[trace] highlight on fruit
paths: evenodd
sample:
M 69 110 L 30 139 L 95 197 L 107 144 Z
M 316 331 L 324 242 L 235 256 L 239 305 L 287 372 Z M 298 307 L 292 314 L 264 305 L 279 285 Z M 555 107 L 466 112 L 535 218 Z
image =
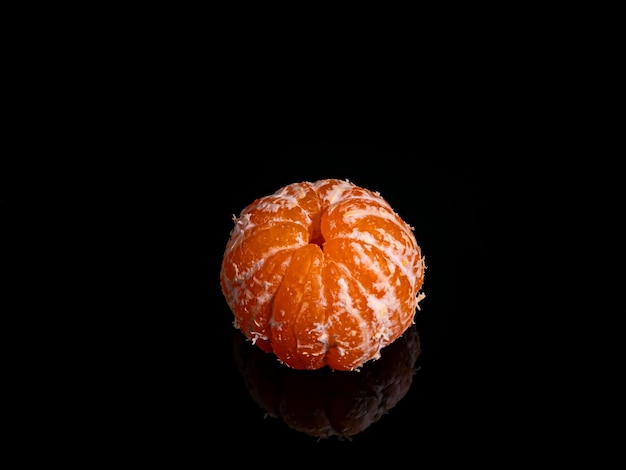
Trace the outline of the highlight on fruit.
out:
M 255 199 L 236 216 L 224 252 L 220 273 L 221 290 L 234 317 L 233 325 L 251 342 L 262 351 L 274 354 L 278 360 L 289 368 L 307 370 L 325 368 L 349 371 L 358 369 L 369 361 L 380 358 L 381 350 L 395 341 L 412 325 L 420 301 L 426 296 L 422 290 L 426 264 L 412 227 L 402 219 L 379 193 L 340 179 L 324 179 L 312 182 L 298 182 L 282 187 L 272 194 Z

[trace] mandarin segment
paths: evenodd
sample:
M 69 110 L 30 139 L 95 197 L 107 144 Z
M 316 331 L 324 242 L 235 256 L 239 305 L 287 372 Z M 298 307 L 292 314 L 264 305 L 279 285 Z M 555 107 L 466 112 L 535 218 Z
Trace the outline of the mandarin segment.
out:
M 294 369 L 317 369 L 327 366 L 333 369 L 352 370 L 380 356 L 380 350 L 400 337 L 413 322 L 418 303 L 424 296 L 422 290 L 425 268 L 424 259 L 411 227 L 405 223 L 381 195 L 338 178 L 287 185 L 269 196 L 258 198 L 240 212 L 226 246 L 220 276 L 222 290 L 235 319 L 234 325 L 262 350 L 274 353 L 281 362 Z
M 354 266 L 358 273 L 358 279 L 354 280 L 356 288 L 356 295 L 365 300 L 365 306 L 362 306 L 363 314 L 370 314 L 376 320 L 371 326 L 373 333 L 369 341 L 381 348 L 387 344 L 409 325 L 412 319 L 403 314 L 411 309 L 409 298 L 412 289 L 407 279 L 385 255 L 383 251 L 374 246 L 355 242 L 345 239 L 334 239 L 325 246 L 327 256 L 335 260 L 346 259 L 343 265 L 346 272 L 350 266 Z
M 344 267 L 337 263 L 329 261 L 326 266 L 327 273 L 325 277 L 328 294 L 332 309 L 332 315 L 329 321 L 329 336 L 331 340 L 327 357 L 328 365 L 332 368 L 342 370 L 350 370 L 358 367 L 369 359 L 375 358 L 378 352 L 378 348 L 374 348 L 371 341 L 375 327 L 375 318 L 371 310 L 367 308 L 366 302 L 354 277 Z
M 325 355 L 328 349 L 327 316 L 327 308 L 322 280 L 322 273 L 324 258 L 322 251 L 318 245 L 310 244 L 296 250 L 274 299 L 272 327 L 272 343 L 275 353 L 280 360 L 291 367 L 299 369 L 317 369 L 324 366 Z

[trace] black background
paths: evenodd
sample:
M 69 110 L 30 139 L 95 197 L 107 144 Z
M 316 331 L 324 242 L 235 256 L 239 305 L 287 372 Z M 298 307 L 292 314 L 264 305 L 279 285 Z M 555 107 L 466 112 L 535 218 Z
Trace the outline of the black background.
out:
M 585 264 L 599 244 L 589 244 L 583 229 L 595 226 L 601 206 L 584 205 L 593 185 L 603 186 L 614 165 L 604 167 L 600 178 L 586 172 L 593 164 L 603 139 L 590 131 L 589 120 L 603 115 L 593 104 L 608 102 L 597 82 L 591 87 L 582 71 L 595 70 L 602 58 L 576 20 L 572 31 L 529 46 L 527 24 L 506 36 L 509 25 L 504 17 L 494 30 L 469 22 L 459 34 L 454 26 L 428 31 L 411 24 L 379 43 L 378 24 L 365 22 L 362 31 L 320 49 L 317 41 L 327 33 L 314 27 L 289 48 L 290 32 L 277 31 L 274 44 L 255 40 L 235 14 L 225 32 L 203 22 L 196 27 L 148 21 L 143 14 L 129 20 L 129 36 L 105 19 L 102 29 L 89 21 L 63 26 L 44 15 L 40 29 L 29 12 L 24 29 L 13 38 L 28 50 L 13 49 L 17 64 L 8 75 L 15 104 L 5 129 L 13 152 L 3 160 L 1 197 L 7 251 L 7 303 L 7 390 L 15 392 L 7 405 L 16 416 L 9 433 L 21 458 L 93 462 L 229 465 L 369 464 L 379 457 L 384 464 L 421 464 L 427 462 L 553 463 L 588 452 L 599 424 L 583 425 L 585 417 L 603 416 L 582 391 L 595 385 L 590 379 L 588 331 L 606 309 L 575 310 L 590 293 L 585 284 L 596 275 Z M 234 216 L 253 200 L 292 182 L 343 177 L 380 193 L 414 229 L 428 264 L 424 287 L 427 296 L 416 318 L 423 351 L 408 394 L 386 415 L 350 440 L 316 440 L 268 417 L 248 393 L 234 359 L 232 318 L 219 287 L 219 268 Z M 359 23 L 351 16 L 335 26 Z

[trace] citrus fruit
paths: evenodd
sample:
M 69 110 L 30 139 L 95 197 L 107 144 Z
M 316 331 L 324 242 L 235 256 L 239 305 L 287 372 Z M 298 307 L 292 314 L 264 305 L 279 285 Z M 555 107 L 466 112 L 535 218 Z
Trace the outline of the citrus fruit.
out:
M 254 200 L 237 215 L 224 252 L 220 274 L 220 284 L 227 303 L 234 316 L 234 325 L 261 350 L 275 354 L 289 368 L 315 370 L 326 366 L 338 370 L 355 370 L 370 360 L 379 358 L 381 350 L 402 335 L 413 322 L 418 302 L 425 296 L 422 290 L 426 265 L 412 229 L 380 194 L 341 179 L 324 179 L 319 181 L 293 183 L 278 189 L 275 193 Z

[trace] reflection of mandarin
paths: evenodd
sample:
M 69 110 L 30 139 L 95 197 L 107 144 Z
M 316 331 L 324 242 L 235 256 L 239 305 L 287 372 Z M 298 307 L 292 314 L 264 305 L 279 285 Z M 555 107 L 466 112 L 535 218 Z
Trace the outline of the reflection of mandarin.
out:
M 224 254 L 220 276 L 222 290 L 235 318 L 235 326 L 260 349 L 274 353 L 281 362 L 294 369 L 318 369 L 325 366 L 339 370 L 352 370 L 380 356 L 380 350 L 394 341 L 413 323 L 416 308 L 421 298 L 425 267 L 424 260 L 412 230 L 379 194 L 342 180 L 327 179 L 287 185 L 271 195 L 257 199 L 242 210 L 230 235 Z
M 234 337 L 234 357 L 251 397 L 272 417 L 280 419 L 292 429 L 317 437 L 325 438 L 333 436 L 349 438 L 364 431 L 390 411 L 405 397 L 411 387 L 416 369 L 416 363 L 421 351 L 416 325 L 412 324 L 403 335 L 381 352 L 381 359 L 367 362 L 357 373 L 346 371 L 335 371 L 325 368 L 312 371 L 295 370 L 284 366 L 246 341 L 245 336 L 236 331 Z

